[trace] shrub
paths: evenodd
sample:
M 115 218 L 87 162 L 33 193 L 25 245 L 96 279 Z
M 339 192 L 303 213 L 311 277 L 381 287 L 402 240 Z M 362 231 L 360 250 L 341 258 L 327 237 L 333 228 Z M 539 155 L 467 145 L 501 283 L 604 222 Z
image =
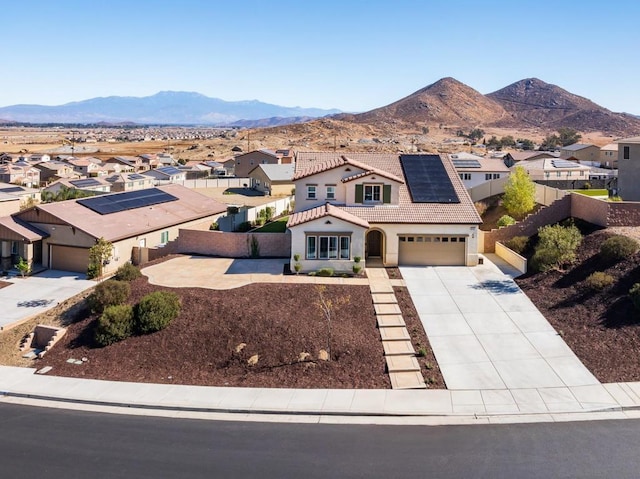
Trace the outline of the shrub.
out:
M 334 275 L 334 269 L 329 267 L 325 267 L 327 268 L 322 268 L 317 271 L 317 276 L 326 277 L 330 277 Z
M 135 313 L 137 330 L 142 334 L 146 334 L 159 331 L 167 327 L 172 320 L 177 317 L 180 311 L 180 302 L 179 298 L 175 293 L 163 291 L 156 291 L 143 297 L 137 305 L 135 309 Z
M 352 270 L 355 275 L 358 275 L 361 271 L 362 267 L 357 263 L 352 266 Z
M 130 286 L 128 282 L 115 280 L 107 280 L 97 285 L 92 293 L 88 298 L 88 302 L 92 312 L 100 314 L 108 307 L 125 303 L 128 299 L 130 294 Z
M 630 298 L 633 303 L 635 308 L 640 311 L 640 283 L 635 283 L 630 290 L 629 293 Z
M 114 305 L 106 307 L 102 315 L 98 320 L 94 335 L 95 342 L 100 346 L 106 346 L 130 337 L 133 332 L 134 326 L 134 315 L 132 305 L 124 304 L 119 305 Z
M 616 235 L 609 238 L 604 241 L 601 246 L 600 253 L 603 258 L 608 261 L 619 261 L 635 254 L 640 247 L 640 244 L 635 240 L 629 237 L 620 235 Z
M 548 225 L 538 229 L 539 239 L 535 252 L 532 258 L 532 266 L 539 271 L 547 271 L 553 269 L 561 269 L 564 265 L 572 263 L 576 257 L 576 251 L 582 240 L 582 236 L 577 227 L 573 225 L 566 227 L 559 225 Z
M 131 281 L 137 278 L 142 276 L 140 269 L 131 263 L 126 263 L 119 267 L 115 274 L 114 278 L 119 281 Z
M 589 182 L 585 182 L 582 187 L 582 189 L 587 190 L 591 189 L 591 184 Z
M 594 272 L 585 279 L 585 285 L 588 289 L 596 291 L 600 291 L 606 289 L 614 283 L 614 278 L 610 275 L 606 273 L 602 272 Z
M 498 219 L 497 224 L 498 227 L 503 227 L 515 224 L 516 222 L 514 218 L 508 215 L 504 215 Z
M 488 205 L 484 202 L 483 201 L 479 201 L 474 203 L 475 209 L 476 207 L 477 213 L 481 216 L 483 216 L 487 210 L 488 209 Z
M 613 202 L 621 202 L 622 200 L 623 199 L 619 196 L 612 196 L 608 198 L 608 201 Z
M 525 236 L 516 236 L 503 243 L 506 247 L 519 254 L 522 254 L 525 250 L 527 246 L 529 241 L 529 237 Z

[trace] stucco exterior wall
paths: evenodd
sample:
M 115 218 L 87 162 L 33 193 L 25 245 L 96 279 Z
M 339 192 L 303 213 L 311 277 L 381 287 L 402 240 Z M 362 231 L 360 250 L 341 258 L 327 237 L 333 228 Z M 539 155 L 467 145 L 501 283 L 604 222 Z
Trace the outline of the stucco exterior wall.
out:
M 618 153 L 618 191 L 623 200 L 628 201 L 640 201 L 640 143 L 628 143 L 620 142 Z M 629 147 L 629 159 L 624 159 L 624 153 L 625 147 Z
M 458 173 L 465 187 L 465 188 L 469 189 L 493 180 L 487 180 L 486 177 L 487 174 L 494 175 L 499 175 L 499 177 L 495 179 L 497 180 L 504 177 L 509 177 L 509 172 L 491 172 L 487 171 L 477 172 L 470 172 L 462 171 Z M 463 179 L 463 174 L 470 174 L 471 179 L 467 180 Z
M 295 262 L 294 257 L 295 253 L 300 255 L 300 261 L 298 261 L 302 266 L 301 272 L 315 271 L 321 268 L 330 267 L 337 271 L 343 271 L 352 272 L 353 258 L 358 256 L 364 260 L 360 263 L 364 268 L 365 238 L 365 234 L 366 228 L 332 217 L 324 217 L 290 228 L 291 234 L 290 258 L 292 269 Z M 350 260 L 345 260 L 335 259 L 331 260 L 325 259 L 306 259 L 306 235 L 313 233 L 325 233 L 328 235 L 350 234 Z M 332 224 L 325 224 L 328 220 Z

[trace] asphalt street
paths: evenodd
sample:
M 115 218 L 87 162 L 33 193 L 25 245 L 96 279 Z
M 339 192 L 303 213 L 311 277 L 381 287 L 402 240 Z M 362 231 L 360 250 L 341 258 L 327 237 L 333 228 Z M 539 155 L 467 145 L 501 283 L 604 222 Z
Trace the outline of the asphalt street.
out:
M 417 426 L 367 426 L 210 421 L 92 413 L 37 407 L 0 404 L 0 477 L 93 478 L 256 478 L 327 478 L 418 477 L 441 478 L 604 478 L 636 478 L 640 469 L 640 420 L 504 425 L 450 426 L 427 427 Z

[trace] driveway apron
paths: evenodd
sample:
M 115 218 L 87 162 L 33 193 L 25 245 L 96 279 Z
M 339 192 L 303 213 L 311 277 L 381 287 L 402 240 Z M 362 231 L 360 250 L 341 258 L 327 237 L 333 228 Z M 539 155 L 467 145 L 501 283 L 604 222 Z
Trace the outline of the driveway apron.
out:
M 486 258 L 484 264 L 473 267 L 401 267 L 401 272 L 432 347 L 448 389 L 457 390 L 477 389 L 482 390 L 572 387 L 600 384 L 586 368 L 539 311 L 513 280 Z

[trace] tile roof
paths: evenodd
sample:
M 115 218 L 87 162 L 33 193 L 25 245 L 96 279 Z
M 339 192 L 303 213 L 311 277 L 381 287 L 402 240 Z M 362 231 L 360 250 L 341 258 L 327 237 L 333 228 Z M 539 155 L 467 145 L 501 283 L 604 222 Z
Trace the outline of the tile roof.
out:
M 30 243 L 36 241 L 37 241 L 49 236 L 48 234 L 29 224 L 13 216 L 8 216 L 6 217 L 0 217 L 0 230 L 5 229 L 13 233 L 12 238 L 4 238 L 7 239 L 11 239 L 16 240 L 20 239 L 25 240 Z M 2 235 L 6 237 L 6 232 Z
M 360 217 L 347 212 L 345 209 L 326 203 L 326 204 L 292 214 L 287 223 L 287 227 L 293 227 L 310 221 L 329 216 L 366 228 L 370 226 L 368 222 Z
M 353 166 L 364 171 L 343 179 L 342 182 L 350 181 L 359 177 L 371 174 L 377 174 L 400 183 L 405 183 L 401 176 L 395 175 L 384 169 L 381 169 L 361 161 L 354 159 L 350 156 L 341 155 L 317 162 L 313 162 L 310 166 L 304 169 L 296 168 L 296 172 L 293 179 L 296 180 L 322 172 L 346 165 Z
M 449 158 L 441 155 L 442 162 L 457 195 L 461 203 L 414 203 L 404 180 L 399 187 L 399 203 L 370 206 L 340 206 L 339 208 L 348 213 L 371 223 L 415 223 L 438 224 L 480 224 L 482 221 L 464 185 Z M 368 169 L 375 168 L 399 178 L 404 178 L 399 154 L 377 153 L 349 153 L 349 160 L 368 165 Z M 345 163 L 340 153 L 332 152 L 297 152 L 296 178 L 301 171 L 313 171 L 317 172 L 326 171 L 325 165 L 333 162 L 338 165 Z
M 181 224 L 190 221 L 225 212 L 225 205 L 181 185 L 171 184 L 157 188 L 176 197 L 179 200 L 105 215 L 101 215 L 93 211 L 74 200 L 37 205 L 36 209 L 46 212 L 71 225 L 95 238 L 103 237 L 109 241 L 114 241 L 136 236 L 148 232 Z
M 295 168 L 295 164 L 261 164 L 253 170 L 260 168 L 271 181 L 287 181 L 291 183 Z

